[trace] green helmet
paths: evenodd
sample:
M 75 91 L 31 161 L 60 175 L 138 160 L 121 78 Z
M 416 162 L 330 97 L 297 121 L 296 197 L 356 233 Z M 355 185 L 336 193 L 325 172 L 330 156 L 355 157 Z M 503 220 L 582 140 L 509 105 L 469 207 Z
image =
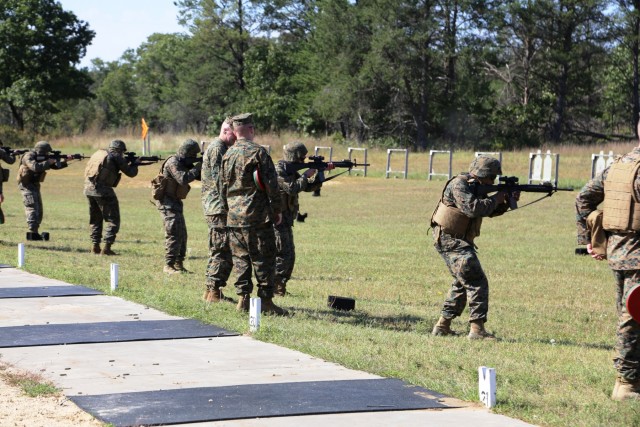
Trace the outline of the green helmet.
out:
M 469 172 L 474 175 L 480 178 L 486 178 L 492 176 L 502 175 L 501 165 L 499 160 L 488 156 L 480 155 L 473 160 L 470 165 Z
M 40 141 L 35 144 L 34 150 L 37 154 L 41 154 L 42 155 L 47 154 L 53 151 L 51 145 L 46 141 Z
M 124 153 L 127 150 L 126 145 L 122 140 L 114 140 L 110 142 L 109 147 L 109 151 L 116 151 Z
M 303 162 L 308 153 L 306 146 L 300 142 L 291 142 L 293 143 L 286 144 L 283 148 L 283 155 L 285 161 L 294 162 Z
M 200 146 L 195 140 L 191 139 L 186 139 L 180 146 L 177 152 L 177 155 L 183 158 L 190 158 L 197 157 L 201 150 Z

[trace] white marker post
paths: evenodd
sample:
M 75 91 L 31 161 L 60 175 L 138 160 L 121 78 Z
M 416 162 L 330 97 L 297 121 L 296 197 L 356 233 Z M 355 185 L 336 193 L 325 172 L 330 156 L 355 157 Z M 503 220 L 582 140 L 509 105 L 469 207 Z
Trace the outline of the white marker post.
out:
M 250 308 L 249 313 L 250 315 L 249 320 L 250 332 L 255 332 L 259 330 L 260 326 L 261 304 L 261 298 L 250 298 Z
M 119 265 L 114 263 L 112 263 L 110 267 L 110 276 L 111 280 L 110 283 L 111 291 L 113 292 L 117 289 L 118 285 Z
M 19 243 L 18 246 L 18 267 L 20 268 L 24 267 L 25 259 L 25 248 L 23 243 Z
M 496 376 L 495 369 L 482 366 L 478 368 L 479 380 L 479 397 L 481 402 L 484 403 L 487 408 L 493 408 L 496 404 Z

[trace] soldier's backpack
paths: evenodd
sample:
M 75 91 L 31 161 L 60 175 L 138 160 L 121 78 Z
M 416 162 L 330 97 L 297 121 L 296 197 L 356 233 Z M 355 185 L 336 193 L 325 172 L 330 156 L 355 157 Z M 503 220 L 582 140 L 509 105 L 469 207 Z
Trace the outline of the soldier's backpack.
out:
M 94 183 L 95 183 L 101 172 L 108 156 L 108 151 L 104 150 L 98 150 L 91 156 L 89 160 L 85 169 L 85 178 Z
M 163 173 L 164 166 L 167 160 L 162 163 L 158 175 L 151 180 L 151 185 L 152 189 L 151 191 L 151 195 L 154 200 L 161 200 L 164 198 L 167 186 L 168 180 Z

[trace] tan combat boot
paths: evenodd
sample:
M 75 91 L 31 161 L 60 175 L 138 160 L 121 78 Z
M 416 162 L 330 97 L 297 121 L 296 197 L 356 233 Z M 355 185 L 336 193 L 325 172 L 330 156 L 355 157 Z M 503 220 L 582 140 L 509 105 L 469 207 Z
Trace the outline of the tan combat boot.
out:
M 173 265 L 174 264 L 168 264 L 164 266 L 163 271 L 165 273 L 171 275 L 176 274 L 180 274 L 180 271 L 176 270 Z
M 183 264 L 183 261 L 176 261 L 174 264 L 174 268 L 180 272 L 185 273 L 192 273 L 186 269 Z
M 284 316 L 288 315 L 288 311 L 282 308 L 275 305 L 272 298 L 261 298 L 261 313 L 267 315 L 271 315 L 271 314 L 280 316 Z
M 101 248 L 99 243 L 94 243 L 91 250 L 91 253 L 99 255 L 100 253 L 101 255 Z
M 220 288 L 215 288 L 213 289 L 207 289 L 204 294 L 203 297 L 204 301 L 211 303 L 216 303 L 224 301 L 229 301 L 234 302 L 231 298 L 224 296 Z
M 238 303 L 236 307 L 237 310 L 240 311 L 249 312 L 250 306 L 250 295 L 248 294 L 240 294 L 239 297 Z
M 105 245 L 101 252 L 102 255 L 113 256 L 117 255 L 117 253 L 113 252 L 111 249 L 112 244 L 110 243 L 105 243 Z
M 470 331 L 468 337 L 470 339 L 487 339 L 494 340 L 497 338 L 485 330 L 484 325 L 484 321 L 480 320 L 474 320 L 470 322 Z
M 432 335 L 437 336 L 448 336 L 452 335 L 454 336 L 459 334 L 450 328 L 452 319 L 448 319 L 441 316 L 440 318 L 434 327 L 432 331 Z
M 640 400 L 640 380 L 636 380 L 635 382 L 631 382 L 621 377 L 617 377 L 611 399 L 616 401 L 633 400 Z
M 286 282 L 276 283 L 276 288 L 274 291 L 274 295 L 284 297 L 286 294 Z

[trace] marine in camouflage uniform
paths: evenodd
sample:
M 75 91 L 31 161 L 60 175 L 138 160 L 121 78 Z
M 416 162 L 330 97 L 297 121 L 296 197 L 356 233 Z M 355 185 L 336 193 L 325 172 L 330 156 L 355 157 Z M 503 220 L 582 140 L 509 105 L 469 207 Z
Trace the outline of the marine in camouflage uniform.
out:
M 469 173 L 463 173 L 449 180 L 445 187 L 442 197 L 431 220 L 435 248 L 444 260 L 454 280 L 443 306 L 440 319 L 433 329 L 433 335 L 457 335 L 450 328 L 451 320 L 461 315 L 468 301 L 469 304 L 470 339 L 496 338 L 484 329 L 489 307 L 489 286 L 488 281 L 477 256 L 474 240 L 479 234 L 482 217 L 491 217 L 503 214 L 509 208 L 505 201 L 505 193 L 500 192 L 490 197 L 480 191 L 479 186 L 483 184 L 492 184 L 497 176 L 502 174 L 500 163 L 497 159 L 485 156 L 479 156 L 471 164 Z
M 235 143 L 235 136 L 233 132 L 231 118 L 227 118 L 222 125 L 219 137 L 213 140 L 208 146 L 203 156 L 202 173 L 202 202 L 204 213 L 209 229 L 209 259 L 207 267 L 205 283 L 206 289 L 203 299 L 208 302 L 219 302 L 225 298 L 221 290 L 225 286 L 233 267 L 232 253 L 229 246 L 227 229 L 226 225 L 227 217 L 220 200 L 220 191 L 218 187 L 218 178 L 223 157 L 229 147 Z
M 237 139 L 235 144 L 224 155 L 220 174 L 221 202 L 227 214 L 227 226 L 229 230 L 229 240 L 233 257 L 234 271 L 237 277 L 235 285 L 239 299 L 237 310 L 249 311 L 250 296 L 253 290 L 252 267 L 255 272 L 258 290 L 257 294 L 261 299 L 262 313 L 283 315 L 287 312 L 273 303 L 275 272 L 275 257 L 276 251 L 273 224 L 279 224 L 281 220 L 281 202 L 274 165 L 266 149 L 252 140 L 255 132 L 251 114 L 246 113 L 233 118 L 233 129 Z
M 627 230 L 623 231 L 607 231 L 607 244 L 606 255 L 616 283 L 616 306 L 618 315 L 616 353 L 613 360 L 617 376 L 612 396 L 613 400 L 640 399 L 640 325 L 629 314 L 626 307 L 626 296 L 631 289 L 640 284 L 640 230 Z M 587 217 L 603 202 L 609 197 L 605 192 L 608 187 L 607 180 L 618 163 L 630 165 L 640 161 L 640 147 L 636 147 L 629 153 L 623 156 L 587 183 L 576 198 L 577 244 L 586 244 L 588 251 L 592 252 L 590 231 L 587 226 Z M 627 182 L 637 201 L 640 196 L 640 175 L 636 172 L 635 178 L 632 171 Z M 603 259 L 602 255 L 591 254 L 595 259 Z M 605 203 L 604 213 L 606 226 L 607 207 Z
M 308 153 L 307 147 L 300 142 L 294 142 L 284 146 L 283 151 L 284 160 L 279 161 L 276 165 L 276 171 L 278 179 L 278 184 L 282 201 L 282 222 L 274 227 L 276 242 L 276 252 L 275 295 L 286 296 L 286 286 L 291 277 L 295 262 L 295 247 L 292 228 L 299 210 L 299 192 L 312 192 L 321 188 L 322 182 L 316 181 L 317 173 L 316 169 L 308 169 L 302 175 L 295 170 L 291 170 L 286 166 L 291 163 L 303 163 Z
M 177 154 L 168 158 L 161 167 L 161 172 L 167 181 L 164 196 L 161 200 L 156 200 L 156 205 L 162 217 L 165 231 L 165 266 L 163 271 L 168 274 L 187 272 L 183 263 L 186 256 L 187 241 L 188 235 L 183 210 L 183 200 L 187 195 L 190 189 L 189 183 L 195 180 L 200 180 L 201 172 L 201 164 L 196 162 L 201 148 L 196 141 L 188 139 L 179 147 Z
M 92 155 L 85 170 L 85 181 L 83 194 L 87 197 L 89 204 L 90 237 L 92 244 L 91 252 L 95 254 L 110 255 L 116 255 L 112 248 L 119 230 L 121 222 L 118 199 L 114 190 L 121 178 L 122 173 L 129 177 L 135 177 L 138 173 L 137 163 L 130 164 L 125 158 L 126 144 L 120 140 L 113 140 L 107 150 L 100 150 Z M 102 240 L 103 222 L 106 223 L 104 239 L 105 245 L 102 250 L 100 246 Z
M 47 159 L 46 155 L 53 151 L 51 145 L 45 141 L 41 141 L 35 144 L 34 149 L 25 153 L 21 159 L 18 174 L 18 186 L 22 194 L 23 201 L 28 229 L 34 240 L 41 240 L 42 236 L 38 233 L 39 227 L 43 218 L 43 207 L 40 189 L 41 185 L 45 178 L 47 171 L 50 169 L 56 170 L 66 168 L 68 165 L 65 159 L 56 160 L 54 159 Z
M 0 224 L 4 224 L 4 215 L 2 210 L 1 205 L 4 201 L 3 187 L 4 177 L 4 172 L 0 176 Z M 6 151 L 0 148 L 0 159 L 8 164 L 15 164 L 15 157 L 10 154 Z M 1 141 L 0 142 L 0 147 L 4 147 Z

